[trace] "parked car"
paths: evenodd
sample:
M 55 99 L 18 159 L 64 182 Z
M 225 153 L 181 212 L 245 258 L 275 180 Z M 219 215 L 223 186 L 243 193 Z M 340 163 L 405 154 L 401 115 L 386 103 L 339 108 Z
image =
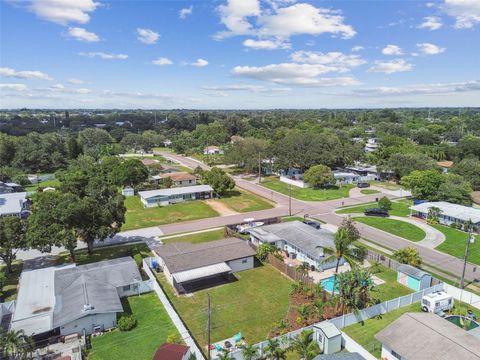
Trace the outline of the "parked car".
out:
M 388 211 L 380 208 L 368 208 L 364 210 L 364 215 L 367 216 L 373 216 L 384 217 L 388 217 L 389 215 Z
M 370 187 L 370 184 L 366 182 L 359 182 L 358 184 L 357 182 L 357 187 L 360 188 L 366 188 Z
M 304 220 L 303 223 L 313 227 L 314 228 L 318 230 L 321 228 L 321 224 L 317 221 L 311 220 Z

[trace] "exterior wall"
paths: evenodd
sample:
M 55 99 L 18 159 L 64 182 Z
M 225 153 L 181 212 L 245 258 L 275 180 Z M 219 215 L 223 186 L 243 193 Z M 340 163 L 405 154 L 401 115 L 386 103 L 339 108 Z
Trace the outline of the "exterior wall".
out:
M 399 271 L 397 273 L 397 282 L 412 289 L 416 291 L 420 291 L 420 281 L 410 276 Z
M 129 285 L 117 287 L 117 292 L 120 298 L 121 297 L 125 297 L 139 294 L 139 283 L 134 283 Z
M 395 356 L 392 354 L 392 350 L 387 347 L 386 345 L 382 344 L 382 348 L 381 357 L 382 360 L 401 360 L 404 358 L 400 356 Z
M 464 225 L 464 221 L 453 217 L 451 217 L 445 214 L 440 214 L 438 217 L 438 222 L 441 224 L 449 226 L 454 223 L 458 225 Z M 425 219 L 427 218 L 428 214 L 423 212 L 416 212 L 414 211 L 418 217 Z M 476 224 L 474 225 L 479 226 L 480 224 Z
M 282 182 L 289 184 L 290 184 L 293 186 L 303 188 L 309 188 L 310 186 L 310 184 L 303 182 L 305 181 L 299 180 L 291 179 L 284 176 L 280 176 L 279 180 Z
M 177 187 L 181 187 L 192 186 L 196 185 L 196 180 L 185 180 L 181 181 L 174 181 L 175 186 Z
M 237 272 L 246 270 L 251 269 L 254 267 L 254 258 L 255 257 L 251 256 L 245 258 L 233 260 L 226 263 L 231 267 L 232 271 L 233 272 Z
M 67 335 L 77 333 L 82 335 L 84 328 L 88 336 L 93 332 L 93 328 L 99 326 L 104 330 L 116 327 L 116 313 L 106 313 L 104 314 L 96 314 L 88 315 L 84 317 L 64 325 L 60 327 L 60 331 L 61 335 Z
M 202 192 L 200 193 L 196 193 L 177 195 L 171 196 L 165 197 L 167 196 L 149 198 L 148 200 L 140 198 L 145 208 L 148 208 L 160 206 L 165 206 L 171 204 L 200 199 L 202 198 L 209 199 L 213 197 L 212 192 Z

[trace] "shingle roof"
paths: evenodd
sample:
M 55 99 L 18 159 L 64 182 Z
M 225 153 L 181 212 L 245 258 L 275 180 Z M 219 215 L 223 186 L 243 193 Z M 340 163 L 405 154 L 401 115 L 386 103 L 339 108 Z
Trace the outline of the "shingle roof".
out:
M 196 244 L 186 243 L 172 243 L 155 247 L 154 251 L 162 258 L 171 274 L 179 272 L 238 259 L 255 255 L 255 252 L 244 240 L 236 238 L 227 238 L 225 239 Z
M 438 202 L 426 202 L 409 207 L 413 210 L 424 213 L 428 213 L 429 208 L 433 207 L 437 207 L 442 211 L 440 215 L 448 216 L 464 221 L 470 220 L 475 224 L 480 222 L 480 209 L 465 206 L 442 201 Z
M 162 189 L 145 191 L 141 191 L 138 193 L 141 198 L 147 199 L 152 197 L 163 196 L 168 196 L 186 194 L 196 193 L 203 192 L 209 192 L 214 191 L 212 187 L 208 185 L 193 185 L 195 186 L 175 187 L 177 188 Z
M 480 360 L 480 340 L 463 329 L 455 325 L 435 314 L 431 313 L 405 313 L 399 318 L 380 332 L 375 335 L 375 338 L 399 354 L 404 358 L 410 360 L 422 359 L 449 360 Z
M 365 358 L 359 354 L 355 352 L 353 353 L 348 353 L 326 354 L 316 356 L 313 360 L 365 360 Z
M 176 344 L 172 344 L 166 343 L 158 348 L 154 355 L 153 360 L 181 360 L 185 354 L 189 351 L 189 347 L 184 345 Z
M 20 192 L 18 193 L 12 193 L 0 194 L 0 216 L 7 215 L 18 214 L 22 211 L 26 198 L 27 192 Z
M 303 252 L 315 259 L 318 259 L 323 256 L 323 247 L 334 247 L 334 237 L 333 233 L 325 229 L 316 229 L 299 221 L 294 221 L 290 222 L 287 222 L 253 228 L 248 230 L 252 235 L 262 241 L 273 242 L 283 240 L 298 248 Z
M 160 178 L 164 179 L 166 178 L 170 178 L 174 181 L 181 181 L 192 180 L 196 180 L 196 177 L 193 175 L 189 173 L 185 172 L 178 172 L 174 173 L 161 174 L 160 177 Z
M 420 280 L 423 276 L 430 276 L 430 274 L 417 268 L 407 264 L 402 264 L 398 266 L 397 271 L 398 271 L 413 277 L 416 279 Z

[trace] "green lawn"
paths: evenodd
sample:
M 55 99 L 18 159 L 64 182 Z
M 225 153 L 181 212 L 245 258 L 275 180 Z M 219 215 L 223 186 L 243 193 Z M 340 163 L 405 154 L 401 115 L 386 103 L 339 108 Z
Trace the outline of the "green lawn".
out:
M 349 190 L 353 188 L 356 185 L 344 185 L 338 188 L 324 189 L 304 188 L 300 188 L 293 186 L 291 188 L 291 193 L 292 197 L 300 200 L 311 201 L 322 201 L 336 199 L 349 196 Z M 289 185 L 280 181 L 277 177 L 267 177 L 261 182 L 262 186 L 281 193 L 289 196 Z
M 6 276 L 5 283 L 1 292 L 0 302 L 5 302 L 15 300 L 17 295 L 19 279 L 21 273 L 23 268 L 23 262 L 19 260 L 12 262 L 12 271 L 10 274 L 6 274 L 6 269 L 4 265 L 0 265 L 0 271 L 5 272 Z
M 170 335 L 175 335 L 180 338 L 179 334 L 155 293 L 150 293 L 139 296 L 133 296 L 123 300 L 123 308 L 136 316 L 138 324 L 133 330 L 124 332 L 117 330 L 92 338 L 92 348 L 89 353 L 88 359 L 91 360 L 151 360 L 158 347 L 164 343 Z
M 403 221 L 392 219 L 376 217 L 355 217 L 354 220 L 361 223 L 365 224 L 390 233 L 401 237 L 414 242 L 423 240 L 426 235 L 425 231 L 418 227 L 412 224 Z
M 269 202 L 264 199 L 253 194 L 252 193 L 237 189 L 225 193 L 218 201 L 223 203 L 233 210 L 237 212 L 248 212 L 269 209 L 274 206 Z
M 370 184 L 373 185 L 377 186 L 382 187 L 389 190 L 399 190 L 403 188 L 398 184 L 396 182 L 390 181 L 369 181 Z
M 392 207 L 390 211 L 389 210 L 390 215 L 395 216 L 407 217 L 411 214 L 409 208 L 413 203 L 409 200 L 401 200 L 397 201 L 392 201 Z M 369 203 L 358 206 L 343 208 L 337 211 L 338 215 L 339 214 L 363 213 L 366 208 L 378 207 L 378 203 L 374 202 L 373 203 Z
M 223 227 L 222 229 L 199 233 L 164 239 L 161 239 L 163 243 L 167 244 L 170 243 L 186 242 L 193 243 L 201 243 L 206 242 L 223 239 L 225 236 Z
M 376 288 L 379 290 L 375 292 L 375 298 L 379 299 L 382 302 L 400 297 L 414 292 L 413 290 L 397 282 L 397 272 L 389 268 L 383 266 L 379 266 L 380 272 L 373 274 L 385 281 L 385 284 L 380 285 Z
M 380 191 L 371 189 L 363 189 L 359 191 L 361 192 L 360 193 L 365 195 L 369 195 L 373 194 L 380 193 Z
M 147 227 L 166 224 L 219 216 L 218 213 L 209 207 L 206 203 L 198 200 L 176 204 L 169 205 L 162 207 L 144 208 L 140 200 L 137 196 L 134 196 L 126 198 L 125 203 L 127 210 L 125 218 L 125 223 L 122 227 L 122 231 Z
M 464 258 L 465 251 L 468 234 L 462 231 L 455 229 L 442 225 L 431 225 L 440 231 L 445 235 L 446 239 L 443 243 L 436 247 L 436 250 L 446 253 L 459 258 Z M 470 249 L 468 261 L 475 264 L 480 265 L 480 235 L 476 235 L 476 240 L 474 244 L 470 244 Z
M 33 192 L 37 191 L 38 187 L 42 187 L 43 188 L 48 187 L 52 187 L 56 188 L 60 186 L 60 181 L 57 179 L 52 179 L 44 181 L 43 181 L 37 184 L 32 184 L 24 187 L 25 191 L 28 192 Z
M 211 295 L 212 313 L 212 342 L 223 340 L 232 336 L 240 331 L 248 343 L 253 344 L 265 339 L 275 323 L 285 318 L 289 305 L 289 293 L 292 282 L 269 264 L 249 270 L 235 273 L 237 281 L 223 285 L 196 292 L 191 297 L 175 296 L 171 285 L 167 282 L 162 274 L 157 275 L 162 286 L 182 319 L 200 345 L 205 349 L 207 342 L 205 329 L 207 325 L 207 293 Z
M 81 265 L 90 263 L 122 257 L 129 256 L 133 257 L 135 254 L 139 253 L 143 257 L 147 257 L 151 256 L 151 251 L 147 245 L 143 243 L 136 244 L 113 246 L 108 246 L 95 248 L 90 256 L 86 249 L 76 250 L 75 252 L 77 265 Z M 62 264 L 70 262 L 70 256 L 68 252 L 63 252 L 57 256 L 56 264 Z

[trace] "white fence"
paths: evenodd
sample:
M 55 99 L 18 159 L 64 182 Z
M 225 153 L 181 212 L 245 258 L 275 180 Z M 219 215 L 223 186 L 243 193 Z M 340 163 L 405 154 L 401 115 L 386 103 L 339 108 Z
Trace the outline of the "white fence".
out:
M 280 181 L 291 185 L 294 186 L 302 188 L 308 188 L 311 186 L 308 184 L 301 180 L 290 179 L 290 178 L 284 176 L 280 176 Z
M 448 293 L 454 297 L 454 299 L 461 301 L 470 305 L 475 308 L 480 309 L 480 296 L 453 286 L 448 284 L 444 284 L 444 290 Z

